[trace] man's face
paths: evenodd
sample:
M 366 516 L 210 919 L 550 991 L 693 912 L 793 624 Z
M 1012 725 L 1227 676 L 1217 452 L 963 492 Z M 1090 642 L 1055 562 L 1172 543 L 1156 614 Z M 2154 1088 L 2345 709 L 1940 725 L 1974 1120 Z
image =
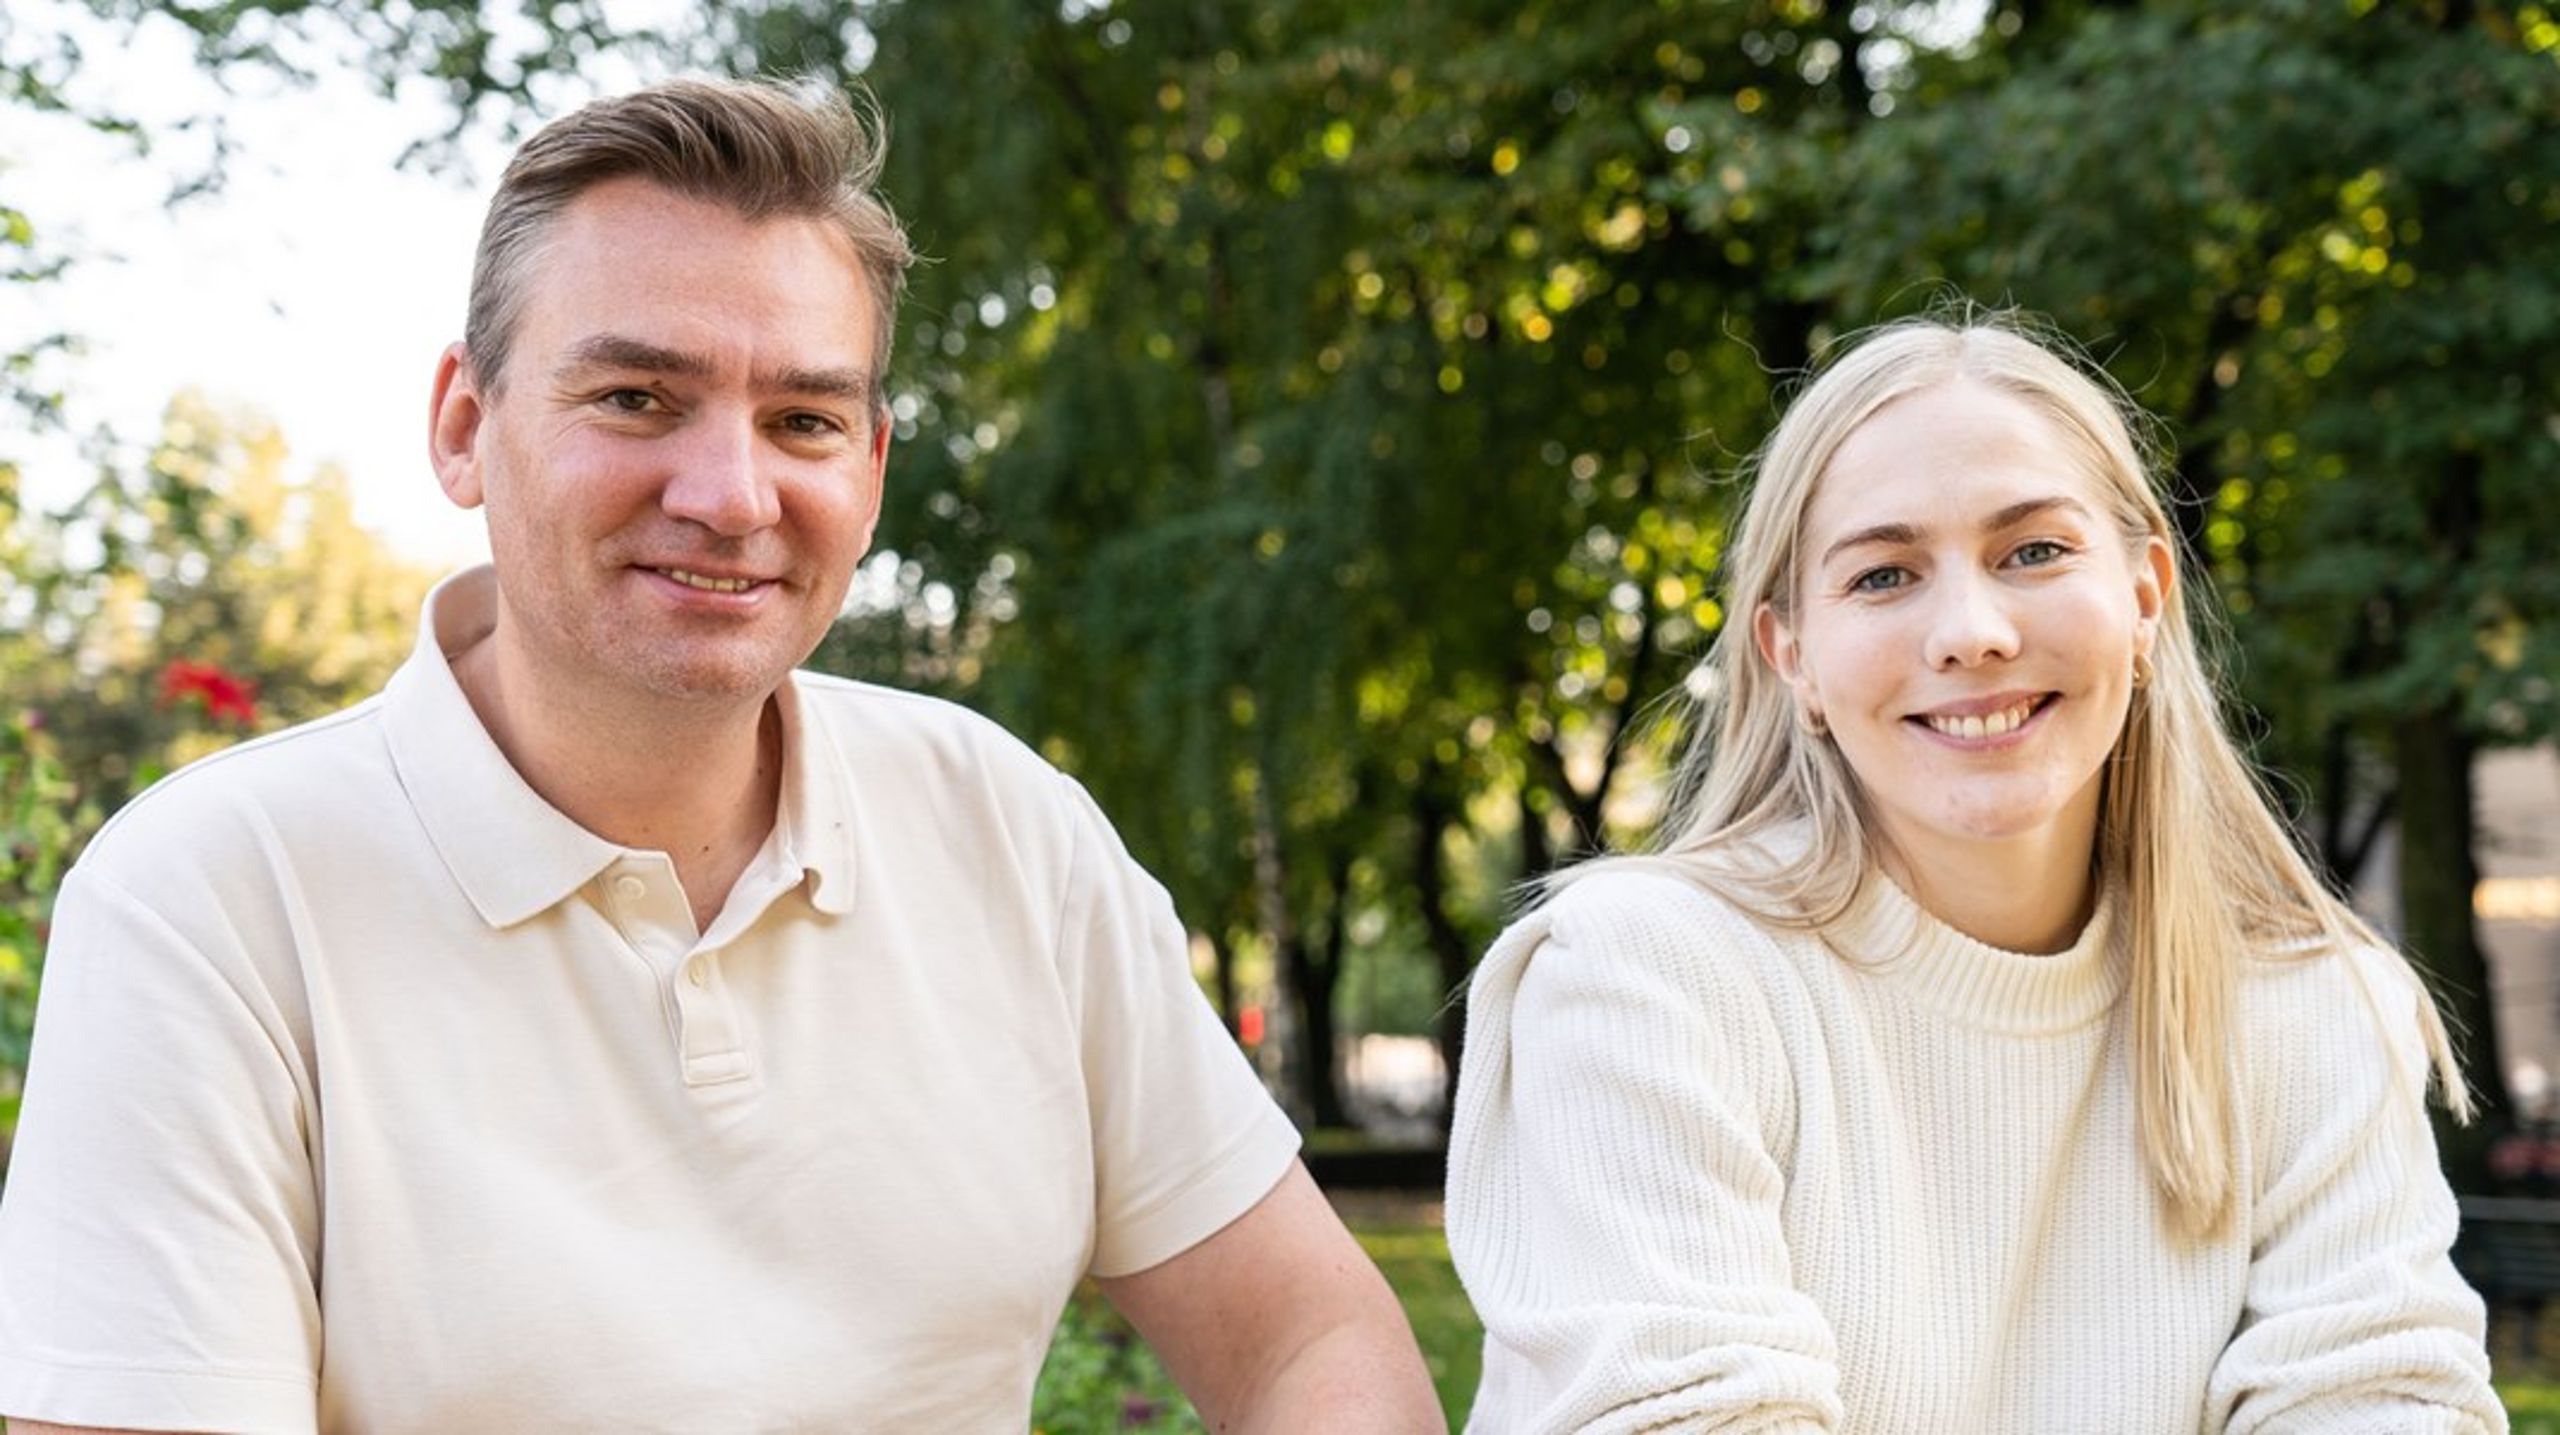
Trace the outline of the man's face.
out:
M 485 506 L 500 591 L 500 660 L 532 680 L 605 696 L 718 703 L 763 699 L 814 648 L 836 616 L 877 517 L 887 440 L 877 421 L 876 316 L 850 245 L 824 222 L 799 217 L 757 221 L 639 180 L 615 180 L 584 193 L 558 217 L 532 266 L 501 389 L 488 393 L 452 353 L 439 377 L 434 442 L 441 480 L 457 504 Z

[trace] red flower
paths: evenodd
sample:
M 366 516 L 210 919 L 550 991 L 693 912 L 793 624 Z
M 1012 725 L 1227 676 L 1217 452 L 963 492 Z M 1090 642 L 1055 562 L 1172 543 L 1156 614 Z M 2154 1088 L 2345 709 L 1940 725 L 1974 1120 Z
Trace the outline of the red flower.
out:
M 159 680 L 159 705 L 165 709 L 191 700 L 200 703 L 207 716 L 216 721 L 235 721 L 245 728 L 256 720 L 256 681 L 240 677 L 215 664 L 173 659 L 163 668 Z

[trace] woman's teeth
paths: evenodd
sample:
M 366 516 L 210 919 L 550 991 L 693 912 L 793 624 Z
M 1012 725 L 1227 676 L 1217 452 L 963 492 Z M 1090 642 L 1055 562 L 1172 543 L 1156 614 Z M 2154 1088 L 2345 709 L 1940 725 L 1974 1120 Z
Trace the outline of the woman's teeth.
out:
M 2037 706 L 2037 699 L 2028 699 L 2009 709 L 1987 715 L 1972 715 L 1959 717 L 1923 716 L 1927 725 L 1940 734 L 1964 740 L 1975 740 L 2002 735 L 2019 727 L 2032 716 Z

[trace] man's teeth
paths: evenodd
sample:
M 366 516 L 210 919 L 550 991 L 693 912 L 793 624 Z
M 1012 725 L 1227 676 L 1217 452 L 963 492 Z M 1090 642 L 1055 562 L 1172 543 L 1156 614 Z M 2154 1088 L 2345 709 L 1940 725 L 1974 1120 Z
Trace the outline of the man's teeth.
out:
M 1963 740 L 1975 740 L 2002 735 L 2021 726 L 2035 711 L 2036 701 L 2031 699 L 2020 703 L 2010 709 L 1984 716 L 1943 717 L 1927 716 L 1923 719 L 1934 731 Z
M 753 580 L 741 578 L 718 578 L 701 575 L 682 570 L 660 569 L 663 575 L 687 586 L 705 591 L 725 593 L 741 593 L 754 586 Z

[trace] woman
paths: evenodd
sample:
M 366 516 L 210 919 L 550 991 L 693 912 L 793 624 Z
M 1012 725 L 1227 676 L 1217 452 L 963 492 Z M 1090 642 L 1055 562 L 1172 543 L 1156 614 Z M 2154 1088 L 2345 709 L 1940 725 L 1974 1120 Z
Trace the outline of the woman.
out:
M 2447 1259 L 2457 1220 L 2422 1106 L 2431 1067 L 2457 1112 L 2467 1108 L 2440 1020 L 2406 964 L 2320 884 L 2218 723 L 2215 690 L 2186 612 L 2179 555 L 2118 394 L 2008 325 L 1924 320 L 1882 328 L 1819 374 L 1771 436 L 1727 558 L 1730 621 L 1700 675 L 1705 708 L 1658 846 L 1576 868 L 1494 946 L 1475 979 L 1451 1163 L 1447 1228 L 1460 1273 L 1488 1330 L 1474 1429 L 2020 1432 L 2504 1430 L 2487 1375 L 2481 1306 Z

